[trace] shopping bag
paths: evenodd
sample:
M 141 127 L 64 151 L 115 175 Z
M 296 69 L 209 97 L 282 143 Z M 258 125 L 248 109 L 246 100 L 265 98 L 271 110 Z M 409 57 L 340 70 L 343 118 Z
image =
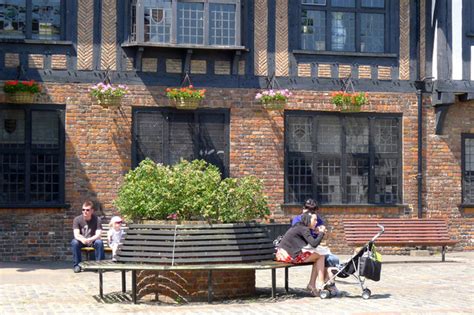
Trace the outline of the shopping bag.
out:
M 378 281 L 380 280 L 381 270 L 381 262 L 380 262 L 376 260 L 370 255 L 368 256 L 364 256 L 360 258 L 359 264 L 360 275 L 374 281 Z

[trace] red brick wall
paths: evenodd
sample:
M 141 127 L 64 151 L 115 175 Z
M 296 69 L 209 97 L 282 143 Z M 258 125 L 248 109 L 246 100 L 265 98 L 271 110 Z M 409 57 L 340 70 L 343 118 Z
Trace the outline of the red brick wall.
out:
M 69 254 L 69 241 L 72 236 L 71 226 L 72 218 L 77 215 L 84 198 L 95 198 L 101 203 L 105 214 L 111 215 L 116 213 L 113 202 L 124 175 L 131 167 L 131 106 L 167 106 L 168 102 L 164 95 L 164 87 L 131 86 L 131 95 L 126 96 L 120 110 L 106 110 L 92 101 L 88 93 L 89 84 L 45 84 L 43 95 L 38 102 L 66 104 L 66 202 L 72 205 L 70 209 L 49 209 L 46 216 L 39 210 L 0 209 L 0 221 L 5 235 L 23 235 L 22 244 L 41 239 L 41 235 L 25 234 L 34 224 L 46 227 L 44 231 L 54 242 L 36 247 L 11 244 L 0 260 L 35 259 L 62 259 Z M 230 176 L 255 175 L 264 180 L 266 193 L 272 210 L 271 218 L 287 223 L 288 209 L 282 209 L 284 186 L 284 129 L 282 112 L 262 110 L 260 105 L 254 102 L 255 90 L 247 89 L 210 89 L 202 106 L 213 108 L 230 108 Z M 451 234 L 461 241 L 457 248 L 472 248 L 473 225 L 472 216 L 459 210 L 461 186 L 460 161 L 460 132 L 473 131 L 472 120 L 474 108 L 468 104 L 456 104 L 450 108 L 445 127 L 445 136 L 434 136 L 434 110 L 430 107 L 424 107 L 425 168 L 424 207 L 426 217 L 442 217 L 451 220 Z M 334 229 L 328 242 L 338 251 L 351 251 L 342 244 L 341 219 L 348 217 L 391 216 L 417 217 L 417 103 L 416 94 L 386 93 L 369 93 L 370 104 L 362 110 L 373 112 L 403 113 L 403 206 L 399 208 L 355 207 L 321 208 L 328 222 Z M 329 92 L 293 91 L 293 95 L 286 109 L 333 111 Z M 26 224 L 16 225 L 6 223 L 16 219 L 26 220 Z M 51 217 L 62 224 L 50 224 Z

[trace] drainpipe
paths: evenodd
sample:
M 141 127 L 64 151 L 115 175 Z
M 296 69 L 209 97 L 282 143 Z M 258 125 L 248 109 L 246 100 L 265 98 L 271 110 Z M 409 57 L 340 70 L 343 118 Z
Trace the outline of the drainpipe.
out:
M 418 218 L 422 218 L 422 189 L 423 177 L 422 173 L 423 169 L 423 156 L 422 152 L 423 148 L 423 141 L 422 114 L 423 106 L 422 93 L 421 89 L 417 89 L 416 93 L 418 101 L 418 172 L 417 177 L 418 199 Z

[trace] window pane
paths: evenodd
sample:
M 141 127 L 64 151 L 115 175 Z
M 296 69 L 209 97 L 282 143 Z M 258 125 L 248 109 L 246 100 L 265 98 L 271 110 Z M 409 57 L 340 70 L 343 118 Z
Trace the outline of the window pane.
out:
M 60 177 L 59 154 L 34 154 L 31 156 L 30 187 L 31 202 L 59 202 L 59 179 Z
M 169 119 L 169 163 L 174 164 L 179 163 L 181 159 L 191 161 L 195 158 L 194 149 L 195 145 L 194 141 L 195 139 L 194 114 L 170 114 Z
M 332 12 L 331 15 L 332 19 L 331 24 L 331 46 L 332 50 L 337 51 L 355 51 L 355 14 L 346 12 Z
M 332 6 L 337 7 L 355 7 L 355 0 L 332 0 Z
M 377 119 L 375 122 L 374 134 L 375 150 L 377 154 L 386 153 L 392 153 L 399 154 L 399 128 L 397 119 Z
M 193 44 L 204 44 L 204 25 L 203 21 L 204 13 L 204 3 L 196 3 L 178 2 L 178 43 Z
M 465 166 L 464 164 L 463 185 L 463 203 L 470 204 L 474 204 L 474 138 L 466 138 L 464 144 L 464 151 L 465 153 L 464 160 Z
M 399 167 L 397 159 L 391 158 L 376 158 L 375 163 L 375 203 L 393 204 L 398 202 L 398 191 L 400 184 L 398 180 Z
M 287 137 L 288 147 L 290 152 L 312 152 L 312 119 L 309 117 L 288 117 L 288 126 Z
M 304 202 L 304 200 L 313 196 L 312 191 L 313 182 L 312 181 L 312 171 L 313 167 L 311 159 L 307 159 L 303 157 L 291 156 L 290 155 L 288 163 L 288 172 L 287 176 L 288 180 L 288 202 L 292 203 L 299 202 L 297 203 Z
M 32 148 L 59 148 L 59 126 L 58 113 L 54 111 L 55 112 L 41 111 L 32 111 Z
M 147 157 L 157 163 L 163 163 L 163 129 L 164 119 L 161 113 L 143 112 L 138 112 L 135 117 L 136 121 L 135 139 L 137 159 L 136 163 L 138 164 Z
M 0 148 L 19 148 L 24 146 L 25 142 L 25 112 L 22 110 L 0 110 L 0 121 L 1 125 L 0 134 Z
M 136 24 L 137 15 L 136 17 L 137 11 L 136 4 L 136 0 L 133 0 L 131 5 L 130 24 L 130 36 L 131 34 L 130 40 L 132 41 L 136 41 L 137 39 L 136 34 L 136 30 L 137 22 Z
M 339 157 L 329 157 L 327 158 L 320 158 L 317 163 L 317 192 L 320 202 L 325 203 L 342 203 L 341 176 L 341 161 Z
M 14 154 L 0 153 L 0 203 L 18 202 L 25 201 L 25 161 L 24 154 Z
M 0 36 L 4 37 L 23 38 L 26 19 L 26 7 L 25 0 L 0 0 Z
M 319 5 L 326 5 L 326 0 L 302 0 L 302 4 Z
M 145 41 L 155 42 L 160 43 L 170 43 L 172 17 L 171 0 L 144 0 L 144 13 Z
M 235 38 L 236 29 L 235 18 L 235 5 L 231 4 L 210 4 L 210 44 L 215 45 L 236 45 Z
M 384 43 L 385 39 L 384 37 L 385 33 L 384 26 L 384 14 L 361 14 L 361 52 L 384 52 Z
M 348 117 L 346 120 L 346 153 L 369 153 L 369 129 L 368 122 L 367 118 L 359 118 Z
M 335 116 L 319 116 L 317 122 L 317 149 L 316 147 L 318 153 L 341 153 L 341 126 L 339 118 Z
M 61 17 L 61 10 L 60 6 L 61 0 L 32 0 L 32 32 L 33 38 L 46 39 L 60 39 Z
M 323 11 L 313 11 L 303 10 L 301 24 L 302 24 L 301 35 L 302 49 L 311 50 L 326 50 L 325 40 L 326 28 L 326 13 Z
M 385 2 L 385 0 L 362 0 L 361 4 L 363 8 L 364 7 L 382 8 L 384 8 Z
M 368 157 L 356 157 L 349 155 L 347 159 L 347 173 L 346 177 L 347 185 L 347 202 L 355 204 L 366 203 L 368 202 L 368 190 L 369 168 L 369 161 Z
M 200 158 L 216 166 L 220 169 L 222 175 L 225 175 L 225 152 L 227 140 L 225 129 L 226 124 L 224 115 L 220 114 L 201 114 L 199 117 L 200 126 L 199 124 L 200 141 L 198 153 Z

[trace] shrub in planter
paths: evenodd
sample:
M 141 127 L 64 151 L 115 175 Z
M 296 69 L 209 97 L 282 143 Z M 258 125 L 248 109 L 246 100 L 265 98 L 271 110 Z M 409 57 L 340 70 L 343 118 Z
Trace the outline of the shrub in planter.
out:
M 235 222 L 258 218 L 262 218 L 269 213 L 262 191 L 262 183 L 254 177 L 248 177 L 237 179 L 230 178 L 222 180 L 221 175 L 218 168 L 202 160 L 196 160 L 189 162 L 184 160 L 173 166 L 157 164 L 147 158 L 136 168 L 127 173 L 123 184 L 120 188 L 115 204 L 120 211 L 122 215 L 134 221 L 141 220 L 164 220 L 168 218 L 183 220 L 206 220 L 212 222 Z

